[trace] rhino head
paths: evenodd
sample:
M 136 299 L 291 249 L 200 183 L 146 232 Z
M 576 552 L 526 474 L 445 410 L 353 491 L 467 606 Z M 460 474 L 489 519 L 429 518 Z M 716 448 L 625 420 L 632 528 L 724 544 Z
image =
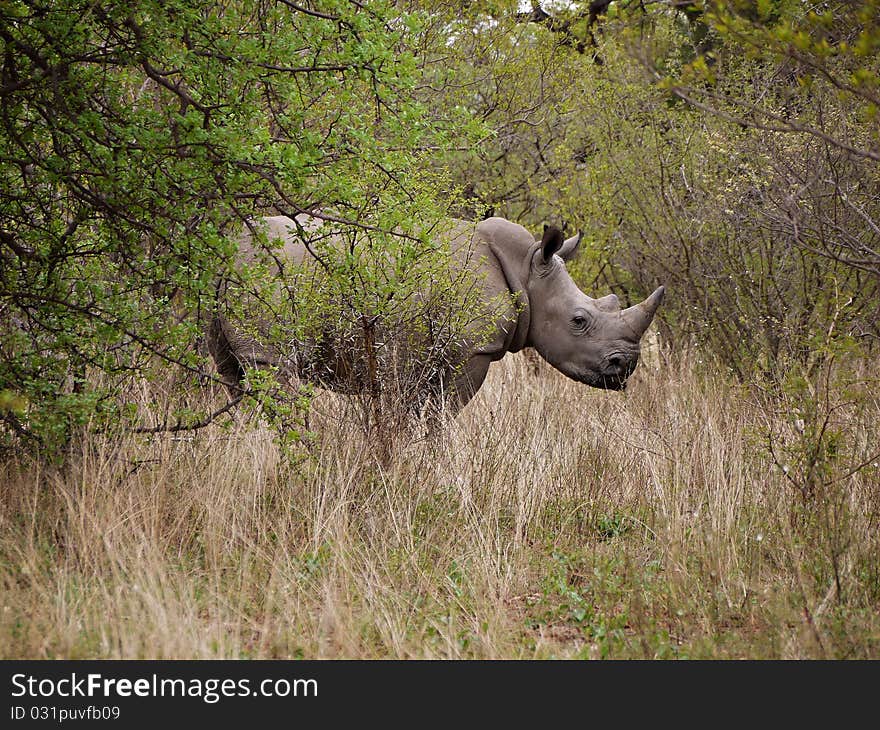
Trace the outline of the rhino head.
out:
M 580 242 L 580 235 L 565 240 L 561 231 L 553 226 L 546 226 L 542 239 L 532 247 L 525 286 L 530 308 L 529 327 L 525 345 L 533 347 L 554 367 L 572 379 L 597 388 L 622 390 L 636 366 L 640 352 L 639 341 L 649 326 L 664 294 L 664 287 L 659 287 L 645 301 L 623 310 L 615 294 L 596 299 L 589 297 L 578 288 L 566 270 L 564 262 L 573 256 Z

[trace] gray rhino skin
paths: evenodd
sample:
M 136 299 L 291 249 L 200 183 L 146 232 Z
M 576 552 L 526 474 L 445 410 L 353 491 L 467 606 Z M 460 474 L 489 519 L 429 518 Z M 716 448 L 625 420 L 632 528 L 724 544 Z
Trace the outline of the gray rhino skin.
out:
M 493 361 L 532 346 L 546 361 L 568 377 L 594 388 L 623 390 L 639 359 L 640 341 L 665 293 L 662 285 L 640 304 L 622 310 L 614 293 L 595 300 L 579 290 L 564 266 L 575 253 L 580 242 L 580 235 L 565 240 L 558 228 L 545 226 L 543 237 L 538 242 L 525 227 L 495 216 L 475 224 L 456 220 L 445 236 L 458 263 L 477 273 L 485 302 L 502 300 L 480 338 L 460 348 L 460 361 L 451 367 L 434 391 L 444 394 L 447 407 L 453 414 L 463 407 L 480 388 Z M 208 346 L 223 380 L 233 389 L 239 385 L 247 367 L 282 364 L 280 355 L 241 333 L 218 312 L 214 317 L 208 332 Z M 275 254 L 279 267 L 315 265 L 310 253 L 297 234 L 297 229 L 307 232 L 320 228 L 320 221 L 299 215 L 295 224 L 289 217 L 277 216 L 258 220 L 270 240 L 280 239 L 284 246 Z M 295 364 L 296 375 L 325 387 L 350 393 L 350 368 L 335 351 L 318 346 Z M 238 239 L 241 261 L 252 260 L 255 248 L 249 230 Z

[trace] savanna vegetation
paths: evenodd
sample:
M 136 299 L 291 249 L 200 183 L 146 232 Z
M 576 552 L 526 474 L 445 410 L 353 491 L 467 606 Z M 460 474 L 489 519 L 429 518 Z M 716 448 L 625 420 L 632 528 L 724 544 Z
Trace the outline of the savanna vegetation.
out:
M 107 2 L 12 2 L 0 6 L 0 657 L 879 658 L 880 640 L 880 8 L 876 2 L 469 2 Z M 510 355 L 491 368 L 487 384 L 459 416 L 436 429 L 408 410 L 406 395 L 446 357 L 477 306 L 453 286 L 438 235 L 450 216 L 474 221 L 494 213 L 538 231 L 544 221 L 585 233 L 579 257 L 568 266 L 584 291 L 634 304 L 662 283 L 669 289 L 641 363 L 626 393 L 591 391 L 528 355 Z M 350 398 L 255 370 L 234 398 L 222 387 L 202 344 L 205 314 L 215 306 L 218 275 L 243 292 L 223 304 L 239 314 L 266 311 L 279 347 L 301 342 L 330 320 L 343 326 L 338 345 L 364 361 L 368 388 Z M 305 213 L 324 221 L 316 251 L 325 285 L 280 292 L 265 275 L 274 249 L 247 271 L 234 265 L 235 235 L 257 215 Z M 412 320 L 442 322 L 438 345 L 407 359 Z

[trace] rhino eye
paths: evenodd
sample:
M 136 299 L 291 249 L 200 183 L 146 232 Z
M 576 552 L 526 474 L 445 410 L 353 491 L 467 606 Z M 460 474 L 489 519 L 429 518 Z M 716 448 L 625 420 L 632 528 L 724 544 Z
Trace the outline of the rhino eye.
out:
M 572 327 L 576 330 L 581 331 L 586 330 L 589 324 L 589 319 L 585 316 L 578 314 L 573 317 L 571 321 Z

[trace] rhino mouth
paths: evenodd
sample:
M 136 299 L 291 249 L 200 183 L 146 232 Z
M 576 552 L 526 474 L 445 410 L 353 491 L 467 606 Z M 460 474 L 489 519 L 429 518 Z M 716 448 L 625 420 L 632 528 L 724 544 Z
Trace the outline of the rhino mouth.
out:
M 598 382 L 590 384 L 594 387 L 601 389 L 616 391 L 621 391 L 625 390 L 627 386 L 627 382 L 626 378 L 621 379 L 616 377 L 611 378 L 599 376 Z
M 621 391 L 626 390 L 628 374 L 624 377 L 605 375 L 592 371 L 582 371 L 570 376 L 573 380 L 597 389 L 617 391 Z

